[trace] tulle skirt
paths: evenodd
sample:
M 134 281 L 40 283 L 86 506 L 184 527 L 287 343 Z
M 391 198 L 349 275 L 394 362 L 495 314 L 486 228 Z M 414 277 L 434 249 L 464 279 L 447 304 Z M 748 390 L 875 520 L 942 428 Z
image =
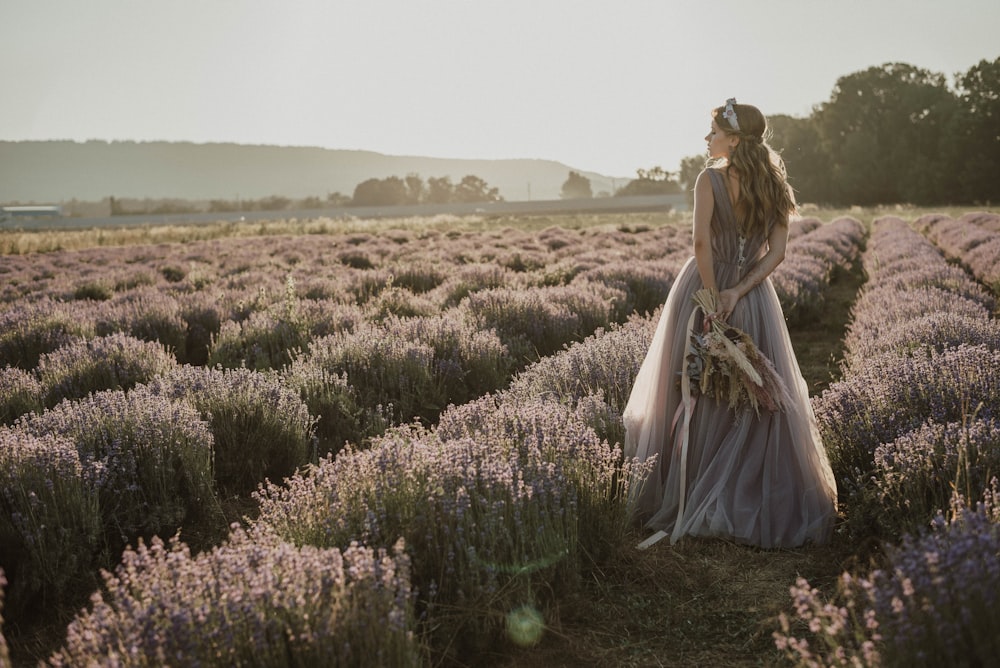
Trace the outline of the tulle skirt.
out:
M 791 401 L 784 411 L 772 413 L 763 410 L 758 417 L 751 408 L 737 411 L 709 397 L 698 397 L 690 414 L 686 449 L 682 445 L 681 394 L 678 382 L 683 365 L 689 319 L 695 307 L 691 295 L 703 286 L 693 257 L 680 271 L 661 313 L 655 335 L 635 382 L 623 416 L 626 428 L 625 453 L 644 461 L 652 457 L 658 458 L 638 494 L 637 512 L 647 529 L 665 532 L 674 542 L 684 535 L 725 537 L 766 548 L 799 546 L 807 542 L 823 543 L 828 539 L 836 512 L 836 487 L 777 296 L 768 279 L 741 298 L 727 322 L 748 333 L 762 352 L 770 359 L 789 390 Z M 736 283 L 736 265 L 716 267 L 720 286 Z

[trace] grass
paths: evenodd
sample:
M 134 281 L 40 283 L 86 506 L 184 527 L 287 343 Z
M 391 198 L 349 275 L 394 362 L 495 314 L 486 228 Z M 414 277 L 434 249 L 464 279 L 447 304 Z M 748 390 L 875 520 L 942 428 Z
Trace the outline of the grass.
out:
M 538 645 L 527 649 L 505 644 L 474 658 L 475 665 L 503 667 L 600 666 L 768 666 L 782 663 L 771 638 L 779 612 L 790 610 L 789 588 L 800 574 L 822 589 L 830 585 L 843 570 L 856 570 L 858 549 L 838 536 L 830 546 L 767 551 L 723 541 L 687 538 L 671 548 L 665 541 L 644 552 L 634 549 L 640 538 L 638 532 L 623 545 L 617 557 L 601 569 L 588 573 L 579 592 L 546 612 L 546 632 Z M 655 214 L 629 214 L 614 216 L 565 216 L 524 219 L 413 219 L 390 221 L 293 221 L 245 225 L 245 229 L 229 222 L 205 225 L 26 233 L 0 231 L 0 254 L 169 242 L 264 234 L 330 234 L 388 228 L 458 230 L 517 228 L 538 230 L 557 225 L 574 229 L 602 225 L 639 227 L 686 223 L 682 219 Z M 858 263 L 850 270 L 837 273 L 824 306 L 813 319 L 803 318 L 789 332 L 811 394 L 817 394 L 838 377 L 844 330 L 857 289 L 863 281 Z M 35 665 L 61 643 L 65 625 L 87 598 L 83 596 L 21 627 L 8 625 L 4 631 L 14 650 L 14 666 Z M 827 222 L 842 214 L 853 215 L 866 224 L 884 212 L 914 218 L 924 211 L 805 211 Z M 232 499 L 223 502 L 228 521 L 235 521 L 256 511 L 246 500 Z M 181 538 L 208 547 L 216 538 L 189 527 Z

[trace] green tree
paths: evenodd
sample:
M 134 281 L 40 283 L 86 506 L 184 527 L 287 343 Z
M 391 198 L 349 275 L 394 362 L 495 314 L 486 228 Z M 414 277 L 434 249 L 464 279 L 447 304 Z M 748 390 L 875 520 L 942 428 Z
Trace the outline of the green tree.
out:
M 992 61 L 982 60 L 963 74 L 956 75 L 956 84 L 959 107 L 950 130 L 946 154 L 950 158 L 947 162 L 953 165 L 956 178 L 955 189 L 965 203 L 1000 203 L 1000 107 L 1000 57 Z
M 416 204 L 424 201 L 426 191 L 423 180 L 419 175 L 411 173 L 405 177 L 404 181 L 406 189 L 406 202 L 409 204 Z
M 681 192 L 681 188 L 671 173 L 664 170 L 659 165 L 647 170 L 641 168 L 637 169 L 637 177 L 616 192 L 614 196 L 628 196 L 674 194 Z
M 903 63 L 889 63 L 839 78 L 835 86 L 830 101 L 820 106 L 815 114 L 823 151 L 830 157 L 831 196 L 836 203 L 867 205 L 908 201 L 920 204 L 940 201 L 944 172 L 940 154 L 944 132 L 956 107 L 954 96 L 947 87 L 944 76 Z
M 574 171 L 570 171 L 567 179 L 562 185 L 560 197 L 564 199 L 593 198 L 593 193 L 590 180 L 579 173 Z
M 698 176 L 705 168 L 707 160 L 705 155 L 700 155 L 696 156 L 689 156 L 682 159 L 678 173 L 677 179 L 682 189 L 686 191 L 693 191 Z
M 474 175 L 467 175 L 455 186 L 453 199 L 457 202 L 479 202 L 502 201 L 497 188 L 491 188 L 486 181 L 479 177 Z
M 831 189 L 830 160 L 824 148 L 815 117 L 799 118 L 779 114 L 768 117 L 768 124 L 772 134 L 768 142 L 782 158 L 788 171 L 789 182 L 795 191 L 797 200 L 802 203 L 807 202 L 821 204 L 829 204 L 834 198 Z
M 351 206 L 388 206 L 401 205 L 407 203 L 407 187 L 403 180 L 395 176 L 391 176 L 384 179 L 369 179 L 357 185 L 351 202 Z
M 430 203 L 443 204 L 451 202 L 453 200 L 455 188 L 449 176 L 443 177 L 432 177 L 428 179 L 425 201 Z

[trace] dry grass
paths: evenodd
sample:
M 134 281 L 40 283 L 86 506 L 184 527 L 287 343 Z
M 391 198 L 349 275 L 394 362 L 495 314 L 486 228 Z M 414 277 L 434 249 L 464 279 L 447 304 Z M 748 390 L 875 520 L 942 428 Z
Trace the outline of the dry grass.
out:
M 819 586 L 834 579 L 851 560 L 850 546 L 839 544 L 790 550 L 762 550 L 719 540 L 685 538 L 673 547 L 664 541 L 643 552 L 633 548 L 641 537 L 636 534 L 634 543 L 622 547 L 618 561 L 602 570 L 593 572 L 577 598 L 563 602 L 549 623 L 547 636 L 538 647 L 490 657 L 493 666 L 536 668 L 562 666 L 767 666 L 781 663 L 770 634 L 778 627 L 777 616 L 790 607 L 789 587 L 800 574 Z

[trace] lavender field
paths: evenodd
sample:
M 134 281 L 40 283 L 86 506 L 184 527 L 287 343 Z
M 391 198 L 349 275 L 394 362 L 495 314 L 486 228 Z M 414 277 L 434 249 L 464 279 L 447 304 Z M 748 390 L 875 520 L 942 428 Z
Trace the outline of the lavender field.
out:
M 557 665 L 574 621 L 570 610 L 631 555 L 639 533 L 629 520 L 631 495 L 643 467 L 623 457 L 621 412 L 673 279 L 690 252 L 690 221 L 609 217 L 582 225 L 426 226 L 387 222 L 355 231 L 213 238 L 1 255 L 0 268 L 0 566 L 4 575 L 0 665 Z M 788 662 L 806 665 L 981 665 L 1000 652 L 999 492 L 995 478 L 1000 456 L 1000 331 L 995 321 L 1000 215 L 973 213 L 862 221 L 842 214 L 793 221 L 785 260 L 771 278 L 793 329 L 829 311 L 832 291 L 852 271 L 865 279 L 851 311 L 837 377 L 813 402 L 840 488 L 841 514 L 834 551 L 843 556 L 818 587 L 787 573 L 777 607 L 747 612 L 750 639 L 728 663 Z M 641 639 L 602 655 L 617 665 L 649 665 L 651 646 Z M 769 559 L 769 553 L 739 547 L 730 560 Z M 679 653 L 663 664 L 690 665 L 695 655 Z M 839 574 L 851 562 L 876 564 Z

